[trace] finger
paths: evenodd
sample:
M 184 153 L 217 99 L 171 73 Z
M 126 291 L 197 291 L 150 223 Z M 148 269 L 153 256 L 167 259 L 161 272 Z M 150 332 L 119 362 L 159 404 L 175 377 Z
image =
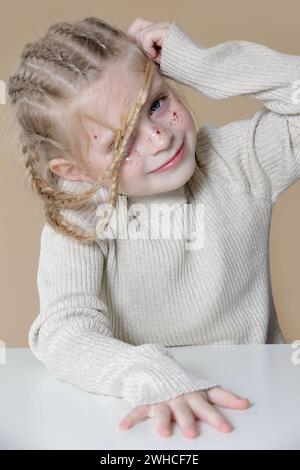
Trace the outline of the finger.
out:
M 143 49 L 147 55 L 154 59 L 157 57 L 158 53 L 157 47 L 159 47 L 159 43 L 161 42 L 161 37 L 162 36 L 158 35 L 153 36 L 153 34 L 151 34 L 143 33 L 140 38 L 140 43 Z
M 214 388 L 207 390 L 207 394 L 211 402 L 221 406 L 226 407 L 232 409 L 245 409 L 249 407 L 250 403 L 248 399 L 242 398 L 230 391 L 224 389 L 220 387 L 214 387 Z
M 171 425 L 172 415 L 172 411 L 171 409 L 168 405 L 164 404 L 160 404 L 162 405 L 156 405 L 154 409 L 153 415 L 155 423 L 156 428 L 159 434 L 165 437 L 169 436 L 172 432 Z
M 131 427 L 141 421 L 142 421 L 148 417 L 148 415 L 149 405 L 143 405 L 136 407 L 133 409 L 120 421 L 119 425 L 119 429 L 124 430 L 122 429 L 127 429 Z
M 213 405 L 209 404 L 201 395 L 194 394 L 187 397 L 188 402 L 195 416 L 211 425 L 221 432 L 231 432 L 233 428 L 226 418 L 221 415 L 221 413 L 216 410 Z
M 140 19 L 142 18 L 137 18 L 130 26 L 127 31 L 127 34 L 135 38 L 135 35 L 148 26 L 154 25 L 154 23 L 146 20 Z
M 148 35 L 146 30 L 145 32 L 145 36 L 151 36 L 151 41 L 159 47 L 163 46 L 162 45 L 164 36 L 166 32 L 164 29 L 156 29 L 151 31 L 149 31 Z
M 169 406 L 171 407 L 175 421 L 177 421 L 182 430 L 184 435 L 189 438 L 193 438 L 197 436 L 198 432 L 194 416 L 188 404 L 184 401 L 179 401 L 177 400 L 173 402 L 170 402 Z

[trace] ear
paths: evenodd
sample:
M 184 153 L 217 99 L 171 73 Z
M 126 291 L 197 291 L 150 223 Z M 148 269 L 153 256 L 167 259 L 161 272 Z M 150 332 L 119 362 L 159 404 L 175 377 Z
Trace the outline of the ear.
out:
M 68 180 L 81 181 L 85 181 L 92 182 L 89 176 L 72 163 L 63 158 L 57 158 L 49 161 L 49 167 L 51 171 L 57 174 L 63 178 Z

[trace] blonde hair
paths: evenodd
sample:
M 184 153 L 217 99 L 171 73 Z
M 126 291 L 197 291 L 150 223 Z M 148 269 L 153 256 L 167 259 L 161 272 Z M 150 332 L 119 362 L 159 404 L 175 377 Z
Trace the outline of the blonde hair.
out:
M 127 35 L 120 30 L 95 17 L 91 17 L 72 23 L 62 22 L 51 25 L 43 37 L 32 43 L 26 44 L 21 54 L 21 60 L 18 69 L 8 82 L 8 93 L 11 103 L 15 106 L 16 120 L 20 127 L 20 139 L 26 174 L 32 189 L 43 200 L 45 215 L 48 223 L 57 231 L 80 242 L 87 243 L 93 242 L 102 233 L 109 221 L 117 202 L 120 165 L 124 149 L 137 122 L 140 111 L 147 99 L 153 75 L 157 64 L 147 58 L 139 46 Z M 61 110 L 70 105 L 78 94 L 102 77 L 108 65 L 118 61 L 129 64 L 131 70 L 144 72 L 144 79 L 133 111 L 130 117 L 125 113 L 121 113 L 121 127 L 116 133 L 114 151 L 115 158 L 112 164 L 90 188 L 80 193 L 62 191 L 59 187 L 59 176 L 50 169 L 49 161 L 63 154 L 73 157 L 76 153 L 74 146 L 66 137 L 61 125 Z M 110 200 L 108 214 L 98 225 L 95 233 L 87 233 L 77 224 L 72 224 L 61 215 L 60 208 L 77 210 L 82 207 L 99 188 L 103 186 L 103 179 L 113 178 L 109 191 Z

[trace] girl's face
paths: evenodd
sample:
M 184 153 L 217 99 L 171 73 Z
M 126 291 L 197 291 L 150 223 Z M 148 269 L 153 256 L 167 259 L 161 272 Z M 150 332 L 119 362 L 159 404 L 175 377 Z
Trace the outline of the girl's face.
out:
M 118 190 L 120 194 L 131 196 L 145 196 L 173 190 L 183 186 L 191 177 L 194 172 L 196 163 L 195 158 L 196 134 L 195 124 L 190 113 L 184 105 L 173 93 L 156 70 L 153 77 L 148 98 L 141 111 L 134 130 L 130 137 L 126 147 L 127 155 L 122 157 Z M 82 172 L 78 169 L 69 173 L 65 178 L 88 181 L 94 183 L 112 163 L 114 158 L 113 149 L 114 135 L 111 129 L 103 125 L 107 123 L 115 129 L 121 128 L 120 115 L 120 104 L 124 99 L 129 107 L 129 117 L 134 109 L 138 94 L 142 85 L 143 74 L 129 74 L 127 70 L 120 73 L 121 77 L 112 73 L 99 81 L 89 89 L 86 103 L 84 109 L 84 116 L 92 116 L 93 120 L 84 120 L 89 139 L 89 146 L 86 158 L 87 171 Z M 155 171 L 175 156 L 180 149 L 176 165 L 171 166 L 160 172 Z M 112 180 L 105 180 L 103 185 L 108 188 Z

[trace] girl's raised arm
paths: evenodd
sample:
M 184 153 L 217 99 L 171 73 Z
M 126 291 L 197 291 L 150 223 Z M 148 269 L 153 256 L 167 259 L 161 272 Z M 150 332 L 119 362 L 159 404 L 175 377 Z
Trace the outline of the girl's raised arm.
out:
M 239 95 L 251 97 L 261 100 L 264 106 L 249 119 L 230 123 L 219 129 L 215 126 L 206 125 L 210 140 L 216 151 L 215 155 L 220 157 L 216 163 L 225 175 L 236 181 L 238 185 L 260 197 L 268 197 L 273 205 L 281 193 L 300 177 L 300 56 L 285 54 L 257 43 L 240 40 L 228 41 L 215 46 L 206 48 L 202 44 L 196 43 L 183 31 L 177 23 L 173 22 L 166 32 L 161 50 L 160 67 L 162 73 L 201 92 L 210 98 L 219 99 Z

